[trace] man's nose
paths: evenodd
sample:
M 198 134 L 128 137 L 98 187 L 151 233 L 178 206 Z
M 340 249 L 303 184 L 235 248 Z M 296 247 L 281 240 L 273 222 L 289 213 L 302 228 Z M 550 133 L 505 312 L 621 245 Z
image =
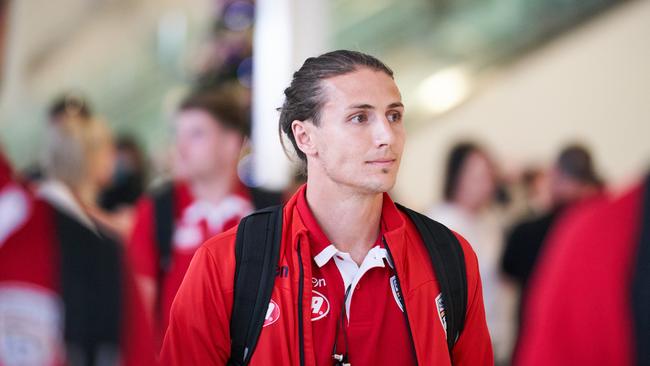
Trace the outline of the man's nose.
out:
M 395 132 L 391 123 L 386 116 L 381 115 L 376 121 L 374 128 L 374 136 L 376 143 L 376 145 L 380 147 L 385 145 L 389 146 L 393 144 L 395 140 Z

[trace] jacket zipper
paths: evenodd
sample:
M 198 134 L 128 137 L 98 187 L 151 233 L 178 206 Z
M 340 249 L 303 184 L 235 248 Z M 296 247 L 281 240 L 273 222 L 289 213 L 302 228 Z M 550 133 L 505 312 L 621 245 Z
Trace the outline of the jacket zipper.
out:
M 397 265 L 394 266 L 397 288 L 400 294 L 399 299 L 402 306 L 407 326 L 407 328 L 411 342 L 411 346 L 415 361 L 416 366 L 420 364 L 419 363 L 415 347 L 414 339 L 411 328 L 408 316 L 404 296 L 405 298 L 405 293 L 403 292 L 399 278 L 397 269 Z M 382 235 L 382 240 L 387 252 L 394 264 L 395 262 L 386 240 Z
M 298 320 L 299 342 L 299 356 L 300 366 L 304 366 L 304 338 L 303 309 L 304 275 L 304 271 L 300 243 L 300 239 L 298 239 L 297 248 L 297 252 L 299 264 L 299 276 L 298 299 Z

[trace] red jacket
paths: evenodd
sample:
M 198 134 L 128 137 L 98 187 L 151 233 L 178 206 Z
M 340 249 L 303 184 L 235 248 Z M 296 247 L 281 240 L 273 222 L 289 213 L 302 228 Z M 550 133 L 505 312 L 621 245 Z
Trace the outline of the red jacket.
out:
M 200 220 L 188 220 L 188 211 L 197 212 L 197 199 L 193 196 L 187 183 L 182 181 L 175 181 L 173 185 L 174 213 L 174 227 L 172 231 L 174 237 L 171 249 L 171 265 L 162 279 L 158 276 L 160 258 L 159 247 L 156 235 L 156 210 L 154 200 L 149 196 L 145 196 L 138 202 L 135 221 L 134 229 L 127 245 L 129 255 L 133 265 L 134 272 L 137 277 L 144 277 L 154 281 L 161 292 L 152 300 L 160 302 L 154 305 L 159 308 L 160 312 L 153 315 L 156 347 L 160 349 L 167 325 L 172 302 L 195 252 L 204 241 L 213 236 L 237 225 L 241 217 L 251 212 L 253 208 L 248 190 L 238 181 L 233 196 L 238 199 L 229 198 L 220 205 L 213 207 L 209 213 L 218 219 L 209 226 L 205 212 L 200 216 Z M 184 238 L 184 244 L 177 241 L 179 236 Z M 181 233 L 190 234 L 188 240 L 188 235 L 177 235 Z
M 643 194 L 643 185 L 638 185 L 614 200 L 596 202 L 571 210 L 555 227 L 549 237 L 546 250 L 535 271 L 523 317 L 519 348 L 514 364 L 523 366 L 554 365 L 633 365 L 635 357 L 632 306 L 630 292 L 641 226 Z
M 174 302 L 161 356 L 164 365 L 225 365 L 230 353 L 229 323 L 233 300 L 235 261 L 234 248 L 236 227 L 207 241 L 196 253 Z M 444 329 L 439 320 L 435 300 L 440 291 L 426 250 L 415 227 L 385 194 L 381 216 L 387 227 L 384 237 L 392 255 L 402 288 L 417 358 L 419 365 L 451 365 Z M 288 267 L 288 275 L 276 277 L 272 298 L 278 305 L 280 315 L 274 326 L 264 327 L 251 360 L 251 365 L 299 365 L 300 343 L 297 309 L 299 283 L 302 279 L 303 293 L 311 294 L 312 285 L 311 266 L 312 257 L 306 228 L 296 211 L 297 194 L 301 194 L 304 187 L 285 205 L 283 216 L 283 231 L 279 265 Z M 481 285 L 476 255 L 464 239 L 458 236 L 464 250 L 467 270 L 468 297 L 465 327 L 453 350 L 454 365 L 493 365 L 493 356 L 484 313 Z M 310 366 L 316 365 L 310 311 L 303 311 L 303 338 L 305 365 Z M 309 309 L 311 298 L 302 296 L 302 309 Z
M 62 285 L 60 281 L 60 252 L 57 240 L 57 229 L 52 205 L 40 200 L 31 200 L 26 192 L 23 204 L 29 205 L 29 215 L 6 240 L 0 240 L 0 318 L 13 321 L 0 321 L 0 343 L 7 344 L 14 342 L 14 347 L 4 347 L 0 352 L 0 366 L 5 364 L 5 359 L 23 360 L 25 364 L 56 366 L 68 364 L 65 360 L 62 297 Z M 121 342 L 121 365 L 126 366 L 155 365 L 153 339 L 134 280 L 128 265 L 124 262 L 123 272 L 124 278 L 123 292 Z M 16 205 L 15 210 L 20 211 Z

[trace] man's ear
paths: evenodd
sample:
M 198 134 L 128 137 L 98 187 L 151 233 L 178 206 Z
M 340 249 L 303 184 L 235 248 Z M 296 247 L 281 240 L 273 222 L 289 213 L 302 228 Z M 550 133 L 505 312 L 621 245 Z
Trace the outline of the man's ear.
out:
M 315 140 L 314 131 L 315 127 L 311 121 L 306 121 L 294 120 L 291 126 L 292 130 L 296 143 L 298 147 L 304 154 L 308 156 L 312 156 L 316 154 L 317 150 Z

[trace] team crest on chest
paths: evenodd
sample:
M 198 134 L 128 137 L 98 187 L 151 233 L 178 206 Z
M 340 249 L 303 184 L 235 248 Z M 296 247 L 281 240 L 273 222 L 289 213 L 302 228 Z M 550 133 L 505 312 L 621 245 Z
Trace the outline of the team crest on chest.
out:
M 311 320 L 314 321 L 321 319 L 329 313 L 330 309 L 330 305 L 328 299 L 321 293 L 312 289 L 311 310 Z
M 263 327 L 269 326 L 270 325 L 274 323 L 279 319 L 280 315 L 280 309 L 277 303 L 273 300 L 271 300 L 268 307 L 263 325 Z

